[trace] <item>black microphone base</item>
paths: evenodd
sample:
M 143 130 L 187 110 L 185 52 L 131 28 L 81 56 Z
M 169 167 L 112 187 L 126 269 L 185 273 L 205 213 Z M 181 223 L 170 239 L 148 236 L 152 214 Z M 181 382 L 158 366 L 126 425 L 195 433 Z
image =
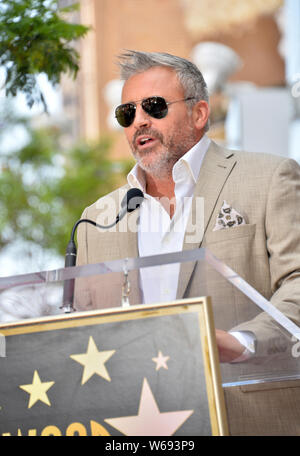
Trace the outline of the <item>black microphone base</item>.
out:
M 68 302 L 68 304 L 64 304 L 59 308 L 61 309 L 65 312 L 63 313 L 71 313 L 76 311 L 76 309 L 74 309 L 73 304 L 69 304 Z
M 76 310 L 74 309 L 73 305 L 74 299 L 74 295 L 75 279 L 68 279 L 64 281 L 63 294 L 62 305 L 60 308 L 64 310 L 65 313 L 70 313 Z

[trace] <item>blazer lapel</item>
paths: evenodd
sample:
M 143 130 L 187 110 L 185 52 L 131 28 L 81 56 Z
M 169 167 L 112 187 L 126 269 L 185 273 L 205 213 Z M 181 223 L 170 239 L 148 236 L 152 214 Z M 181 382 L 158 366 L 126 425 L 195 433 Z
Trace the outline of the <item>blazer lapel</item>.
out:
M 206 231 L 220 194 L 236 162 L 233 152 L 223 149 L 212 142 L 207 151 L 201 167 L 192 202 L 192 206 L 184 239 L 183 250 L 190 250 L 201 247 L 203 237 Z M 177 294 L 177 299 L 181 299 L 184 295 L 196 263 L 188 262 L 181 264 Z M 199 198 L 203 198 L 204 208 L 203 230 L 199 229 L 200 218 L 202 217 L 201 210 L 201 205 Z M 198 232 L 189 232 L 197 223 Z

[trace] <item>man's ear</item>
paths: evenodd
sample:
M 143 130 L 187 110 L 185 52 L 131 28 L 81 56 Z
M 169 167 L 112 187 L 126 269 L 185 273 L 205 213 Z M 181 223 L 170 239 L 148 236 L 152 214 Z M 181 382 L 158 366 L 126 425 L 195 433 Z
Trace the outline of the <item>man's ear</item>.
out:
M 202 130 L 205 126 L 208 120 L 210 113 L 210 108 L 207 102 L 203 100 L 199 100 L 193 107 L 193 115 L 194 125 L 198 131 Z

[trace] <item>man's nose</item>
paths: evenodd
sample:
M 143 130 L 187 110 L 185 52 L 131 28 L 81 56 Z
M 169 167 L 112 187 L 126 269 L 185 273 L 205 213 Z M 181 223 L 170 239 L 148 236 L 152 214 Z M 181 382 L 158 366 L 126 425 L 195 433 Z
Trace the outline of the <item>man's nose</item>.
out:
M 140 128 L 144 126 L 150 126 L 151 124 L 151 116 L 148 115 L 144 110 L 140 104 L 136 106 L 136 110 L 135 114 L 134 125 L 136 129 Z

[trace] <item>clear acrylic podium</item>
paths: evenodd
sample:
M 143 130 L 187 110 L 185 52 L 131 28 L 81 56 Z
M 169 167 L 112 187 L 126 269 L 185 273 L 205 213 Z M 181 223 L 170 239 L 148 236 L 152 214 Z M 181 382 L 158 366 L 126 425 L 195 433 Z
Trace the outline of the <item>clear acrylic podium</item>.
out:
M 288 382 L 297 382 L 300 378 L 300 327 L 282 313 L 226 265 L 213 256 L 207 248 L 141 258 L 117 260 L 109 262 L 0 278 L 0 357 L 1 371 L 0 404 L 0 435 L 165 435 L 186 436 L 230 434 L 231 410 L 226 402 L 229 391 L 235 388 L 272 387 Z M 254 335 L 254 351 L 244 362 L 219 363 L 215 337 L 215 328 L 227 331 L 247 331 L 247 321 L 265 327 L 272 340 L 264 342 L 262 350 Z M 164 297 L 158 302 L 146 302 L 141 290 L 144 271 L 153 281 L 153 295 Z M 71 294 L 74 286 L 74 308 L 65 302 L 64 290 Z M 197 269 L 197 284 L 191 287 L 186 278 Z M 178 290 L 167 289 L 179 273 Z

